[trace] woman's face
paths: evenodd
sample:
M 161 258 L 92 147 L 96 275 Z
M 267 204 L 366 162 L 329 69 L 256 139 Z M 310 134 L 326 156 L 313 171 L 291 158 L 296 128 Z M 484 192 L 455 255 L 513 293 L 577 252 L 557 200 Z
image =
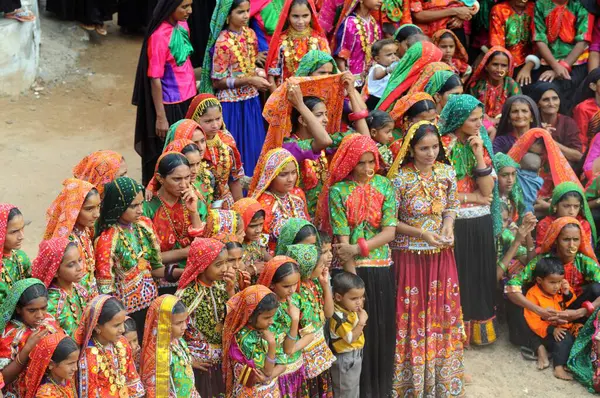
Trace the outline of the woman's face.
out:
M 82 228 L 93 228 L 96 222 L 100 215 L 101 199 L 98 193 L 95 192 L 88 195 L 88 198 L 84 202 L 79 213 L 78 217 L 75 224 Z
M 188 160 L 190 171 L 190 181 L 193 182 L 197 179 L 198 174 L 200 166 L 202 159 L 202 157 L 198 151 L 192 151 L 194 152 L 189 152 L 185 154 L 186 159 Z
M 327 62 L 327 63 L 323 65 L 310 74 L 310 76 L 325 76 L 333 74 L 334 68 L 333 64 L 331 62 Z
M 410 119 L 411 124 L 412 123 L 416 123 L 420 121 L 427 121 L 433 123 L 437 122 L 437 117 L 438 117 L 436 109 L 429 109 L 429 110 L 422 112 L 418 114 L 414 117 Z
M 502 81 L 507 74 L 509 67 L 509 61 L 508 57 L 504 54 L 497 54 L 490 59 L 485 67 L 485 69 L 490 79 L 496 82 Z
M 437 104 L 439 104 L 440 108 L 444 109 L 443 108 L 446 104 L 451 96 L 452 95 L 459 94 L 463 94 L 464 90 L 462 85 L 460 85 L 446 92 L 441 95 L 437 92 L 434 96 L 435 99 Z
M 188 311 L 176 314 L 172 314 L 171 331 L 171 336 L 172 340 L 176 340 L 182 338 L 187 328 Z
M 175 10 L 172 14 L 172 18 L 176 20 L 177 21 L 185 21 L 188 19 L 192 12 L 192 0 L 183 0 L 180 4 Z
M 453 39 L 451 38 L 444 38 L 439 41 L 438 48 L 442 49 L 443 56 L 442 61 L 447 62 L 451 61 L 454 56 L 456 47 L 456 45 Z
M 310 26 L 311 18 L 311 13 L 309 8 L 307 4 L 296 4 L 290 8 L 288 20 L 291 27 L 296 31 L 301 32 Z
M 190 167 L 183 164 L 178 166 L 165 178 L 159 176 L 159 181 L 164 189 L 170 194 L 178 198 L 181 197 L 184 190 L 188 189 L 190 182 L 191 174 Z
M 516 180 L 517 173 L 517 169 L 513 167 L 503 167 L 498 174 L 498 187 L 501 194 L 506 195 L 511 192 L 513 187 Z
M 404 40 L 398 43 L 398 47 L 397 54 L 399 59 L 401 59 L 404 55 L 408 49 L 408 43 L 407 39 Z
M 277 308 L 260 313 L 256 318 L 255 322 L 252 326 L 257 330 L 265 330 L 269 328 L 273 324 L 275 315 L 277 311 Z
M 192 140 L 198 147 L 200 151 L 200 157 L 202 158 L 204 155 L 206 148 L 206 137 L 202 130 L 196 129 L 193 134 L 192 136 Z
M 127 315 L 124 309 L 116 314 L 107 322 L 102 325 L 97 325 L 94 330 L 96 337 L 106 342 L 116 343 L 123 334 L 125 330 L 124 323 Z
M 238 8 L 233 9 L 230 14 L 228 18 L 229 22 L 228 23 L 230 28 L 237 30 L 241 29 L 243 27 L 247 26 L 250 16 L 250 4 L 247 0 L 236 7 Z
M 482 108 L 478 106 L 473 110 L 463 124 L 459 129 L 463 133 L 467 136 L 473 136 L 478 135 L 481 127 L 482 126 L 483 112 Z
M 69 284 L 72 283 L 78 283 L 83 278 L 85 274 L 81 260 L 81 255 L 79 249 L 75 246 L 69 244 L 64 254 L 57 273 L 57 278 Z
M 126 162 L 124 158 L 122 158 L 119 168 L 119 169 L 116 175 L 115 179 L 121 177 L 126 176 L 128 172 L 128 167 Z
M 16 311 L 25 325 L 32 329 L 36 329 L 40 327 L 43 321 L 47 315 L 47 309 L 48 301 L 46 297 L 39 297 L 33 300 L 32 300 L 24 306 L 22 307 L 17 306 Z
M 575 256 L 578 251 L 580 245 L 580 241 L 581 237 L 579 228 L 575 226 L 570 226 L 568 225 L 563 228 L 560 233 L 557 240 L 556 247 L 558 256 L 564 261 L 570 262 Z
M 139 339 L 137 333 L 137 331 L 130 331 L 125 333 L 124 332 L 124 336 L 128 341 L 132 350 L 132 356 L 135 358 L 141 349 L 141 348 L 139 344 Z
M 243 254 L 243 248 L 239 247 L 235 247 L 227 250 L 228 254 L 228 266 L 232 269 L 236 271 L 239 270 L 242 264 L 241 262 Z
M 124 224 L 129 224 L 133 223 L 138 222 L 140 218 L 143 214 L 143 204 L 144 200 L 143 191 L 138 192 L 133 200 L 125 211 L 120 218 L 120 222 Z
M 324 128 L 327 128 L 328 123 L 327 108 L 323 102 L 320 102 L 315 105 L 311 111 L 316 118 L 319 122 Z M 300 115 L 301 123 L 302 125 L 306 126 L 305 122 L 304 121 Z
M 297 172 L 296 164 L 292 161 L 288 161 L 281 171 L 274 179 L 270 185 L 269 190 L 277 194 L 282 195 L 289 193 L 295 186 L 298 177 Z
M 7 253 L 13 250 L 17 250 L 21 249 L 24 238 L 24 229 L 25 225 L 24 218 L 20 213 L 11 219 L 7 224 L 5 240 L 4 244 L 3 251 Z
M 259 239 L 264 227 L 265 217 L 260 217 L 251 220 L 245 231 L 245 241 L 251 242 L 256 241 Z
M 527 130 L 531 128 L 531 124 L 533 120 L 533 116 L 530 108 L 528 104 L 520 102 L 514 102 L 511 106 L 509 115 L 512 126 L 516 129 Z
M 210 282 L 219 281 L 223 280 L 225 273 L 228 268 L 228 261 L 229 257 L 228 252 L 225 248 L 217 257 L 206 269 L 203 273 L 206 280 Z
M 550 115 L 554 115 L 558 114 L 560 106 L 560 99 L 557 93 L 553 90 L 547 90 L 542 96 L 538 104 L 540 110 L 543 114 Z
M 570 196 L 559 201 L 556 207 L 556 217 L 575 217 L 579 214 L 581 206 L 581 201 L 577 198 Z
M 297 289 L 298 284 L 300 281 L 300 275 L 297 271 L 287 276 L 277 283 L 271 285 L 271 290 L 277 295 L 280 300 L 285 300 L 291 296 Z
M 79 350 L 76 350 L 71 353 L 62 361 L 58 363 L 50 362 L 48 368 L 52 376 L 56 380 L 72 380 L 78 368 Z
M 411 150 L 416 167 L 425 167 L 432 166 L 435 162 L 439 154 L 440 149 L 439 142 L 439 138 L 437 134 L 433 132 L 431 132 L 422 137 L 414 146 Z
M 360 158 L 358 163 L 354 168 L 352 172 L 354 179 L 360 181 L 364 181 L 369 179 L 374 176 L 375 172 L 376 164 L 376 160 L 375 155 L 371 152 L 365 152 Z
M 223 123 L 222 113 L 218 106 L 212 106 L 214 107 L 207 108 L 204 114 L 198 118 L 197 122 L 201 126 L 202 130 L 206 133 L 209 138 L 214 137 L 222 127 Z

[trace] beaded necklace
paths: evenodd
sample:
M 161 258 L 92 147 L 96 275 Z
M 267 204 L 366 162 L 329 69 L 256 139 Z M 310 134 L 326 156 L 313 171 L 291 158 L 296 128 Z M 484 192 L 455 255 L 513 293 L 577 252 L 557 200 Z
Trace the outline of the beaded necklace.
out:
M 413 165 L 414 171 L 417 179 L 425 195 L 426 200 L 431 203 L 431 209 L 433 214 L 441 214 L 444 209 L 444 207 L 440 196 L 438 195 L 433 196 L 428 187 L 426 183 L 422 178 L 420 172 L 415 165 Z M 443 190 L 442 183 L 437 177 L 435 166 L 432 170 L 432 176 L 434 185 L 438 188 L 440 195 Z
M 223 143 L 219 136 L 217 135 L 211 140 L 207 140 L 207 147 L 211 159 L 212 167 L 215 179 L 218 183 L 220 188 L 228 182 L 231 169 L 231 160 L 227 145 Z M 225 189 L 219 189 L 219 197 L 223 196 L 228 191 Z M 209 149 L 214 149 L 218 150 L 216 154 Z
M 292 28 L 288 29 L 285 39 L 282 41 L 283 53 L 285 60 L 286 67 L 290 73 L 294 73 L 296 70 L 300 61 L 304 54 L 300 55 L 299 52 L 300 46 L 295 44 L 298 40 L 302 40 L 308 37 L 308 51 L 318 49 L 318 38 L 313 36 L 312 35 L 312 28 L 309 27 L 303 31 L 297 31 Z
M 111 360 L 108 356 L 105 348 L 96 338 L 92 338 L 95 345 L 91 350 L 91 353 L 96 356 L 98 368 L 96 370 L 92 369 L 92 372 L 102 373 L 110 385 L 109 389 L 112 395 L 119 391 L 119 396 L 122 398 L 128 397 L 128 392 L 126 386 L 126 380 L 125 376 L 126 370 L 127 354 L 125 346 L 119 341 L 113 345 L 117 355 Z
M 201 183 L 202 189 L 207 195 L 207 201 L 211 201 L 214 191 L 211 181 L 210 169 L 209 171 L 208 167 L 210 167 L 202 160 L 199 165 L 198 174 L 197 178 Z
M 283 197 L 280 197 L 276 194 L 267 190 L 266 192 L 273 196 L 278 206 L 282 212 L 282 218 L 286 219 L 287 218 L 299 218 L 298 213 L 290 196 L 290 193 L 285 194 Z M 283 200 L 286 200 L 289 204 L 291 215 L 287 213 L 287 209 Z
M 213 318 L 215 322 L 215 330 L 218 334 L 222 333 L 223 326 L 223 322 L 219 322 L 219 316 L 217 307 L 217 303 L 213 291 L 212 286 L 208 286 L 201 282 L 195 285 L 195 289 L 200 297 L 200 292 L 198 288 L 200 286 L 205 287 L 209 294 L 211 298 L 212 307 L 213 313 Z
M 363 51 L 365 55 L 365 67 L 367 68 L 370 66 L 372 58 L 371 53 L 371 48 L 369 43 L 369 39 L 365 21 L 360 15 L 356 14 L 356 18 L 355 18 L 357 30 L 361 42 L 361 46 Z M 371 22 L 371 17 L 369 17 L 369 25 Z
M 116 225 L 119 236 L 118 240 L 119 239 L 127 251 L 129 256 L 135 260 L 137 260 L 145 256 L 147 252 L 145 247 L 140 243 L 141 251 L 137 251 L 127 237 L 121 225 Z M 132 232 L 141 242 L 141 238 L 143 235 L 141 228 L 136 222 L 132 226 Z
M 67 386 L 63 386 L 55 381 L 51 376 L 48 376 L 49 383 L 56 387 L 56 391 L 60 392 L 61 397 L 69 398 L 75 395 L 70 395 Z M 71 386 L 71 394 L 73 393 L 73 389 Z
M 190 225 L 189 216 L 189 212 L 185 204 L 181 198 L 177 201 L 182 205 L 184 216 L 184 226 L 182 235 L 180 235 L 175 226 L 170 214 L 167 206 L 159 193 L 158 192 L 157 196 L 161 204 L 161 208 L 162 208 L 164 212 L 171 229 L 174 234 L 176 239 L 182 247 L 187 247 L 189 244 L 189 240 L 187 236 L 187 232 Z
M 248 28 L 243 27 L 239 33 L 238 32 L 230 31 L 231 33 L 228 42 L 231 46 L 231 50 L 237 60 L 239 66 L 244 76 L 254 76 L 256 57 L 253 44 L 255 39 L 250 34 Z M 244 48 L 248 51 L 246 55 L 243 54 L 242 48 Z

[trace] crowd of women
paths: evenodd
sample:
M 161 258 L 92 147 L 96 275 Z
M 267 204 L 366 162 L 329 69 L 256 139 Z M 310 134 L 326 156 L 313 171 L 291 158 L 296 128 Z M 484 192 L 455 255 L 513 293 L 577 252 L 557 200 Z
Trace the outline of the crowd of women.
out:
M 142 159 L 142 184 L 129 177 L 126 160 L 115 151 L 100 150 L 82 158 L 47 211 L 47 225 L 33 262 L 22 249 L 26 216 L 14 204 L 0 203 L 0 247 L 4 248 L 0 273 L 0 386 L 5 397 L 383 397 L 464 396 L 470 379 L 464 365 L 464 348 L 495 343 L 501 320 L 524 360 L 535 360 L 540 370 L 553 365 L 554 377 L 576 381 L 600 393 L 600 269 L 595 251 L 600 210 L 600 28 L 593 22 L 600 9 L 594 0 L 487 1 L 307 0 L 218 0 L 212 13 L 206 51 L 196 48 L 187 27 L 195 10 L 192 0 L 159 0 L 147 23 L 132 100 L 137 107 L 135 146 Z M 200 53 L 202 66 L 197 84 L 192 59 Z

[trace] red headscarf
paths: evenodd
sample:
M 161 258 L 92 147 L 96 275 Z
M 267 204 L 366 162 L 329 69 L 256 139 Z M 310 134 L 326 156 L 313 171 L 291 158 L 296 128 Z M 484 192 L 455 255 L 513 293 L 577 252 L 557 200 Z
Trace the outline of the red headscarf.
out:
M 331 162 L 329 169 L 329 175 L 319 196 L 318 206 L 314 224 L 317 225 L 326 233 L 331 233 L 330 217 L 329 210 L 329 189 L 335 184 L 346 179 L 357 165 L 362 155 L 367 152 L 373 153 L 376 162 L 375 173 L 379 168 L 379 153 L 375 142 L 368 136 L 357 134 L 350 134 L 343 139 Z
M 47 224 L 43 239 L 49 239 L 52 237 L 68 237 L 72 232 L 86 197 L 91 190 L 95 188 L 94 185 L 88 182 L 74 178 L 69 178 L 64 181 L 62 190 L 46 212 Z
M 59 344 L 63 339 L 70 338 L 60 330 L 59 332 L 46 335 L 37 343 L 29 355 L 30 362 L 25 373 L 25 382 L 26 390 L 24 398 L 34 398 L 45 374 L 54 352 Z M 73 382 L 72 380 L 67 382 Z
M 417 92 L 412 94 L 408 94 L 400 98 L 394 105 L 393 109 L 389 113 L 393 120 L 396 128 L 403 129 L 404 134 L 408 128 L 405 122 L 405 115 L 408 110 L 414 105 L 419 102 L 425 100 L 429 100 L 434 103 L 435 103 L 432 97 L 428 94 L 424 92 Z
M 243 327 L 247 325 L 250 317 L 264 297 L 273 293 L 270 289 L 262 285 L 253 285 L 234 295 L 227 303 L 227 313 L 224 324 L 222 341 L 223 345 L 223 355 L 222 357 L 227 396 L 231 396 L 233 385 L 234 376 L 229 354 L 230 348 L 234 343 L 235 336 Z
M 239 200 L 235 202 L 233 206 L 233 210 L 237 212 L 241 217 L 245 228 L 247 228 L 255 214 L 260 210 L 264 210 L 261 204 L 255 199 L 247 197 Z
M 75 178 L 89 182 L 95 186 L 102 197 L 104 190 L 104 185 L 113 181 L 116 177 L 123 159 L 122 155 L 114 151 L 108 150 L 100 150 L 92 153 L 83 158 L 73 169 L 73 175 Z
M 597 262 L 597 259 L 587 235 L 583 231 L 581 224 L 575 217 L 561 217 L 553 221 L 547 232 L 544 240 L 540 248 L 540 253 L 550 253 L 562 230 L 567 224 L 576 224 L 579 228 L 581 232 L 580 237 L 580 244 L 578 250 L 579 253 L 581 253 Z
M 218 106 L 221 111 L 222 111 L 221 105 L 217 98 L 214 95 L 206 93 L 202 93 L 195 96 L 190 104 L 185 117 L 187 119 L 191 119 L 198 122 L 198 118 L 204 114 L 208 106 L 212 106 L 213 105 Z
M 466 70 L 469 65 L 468 55 L 466 50 L 456 35 L 452 30 L 447 29 L 443 29 L 435 32 L 432 37 L 432 42 L 438 47 L 442 37 L 442 36 L 446 34 L 450 34 L 455 44 L 455 53 L 452 60 L 457 68 L 462 74 Z
M 179 281 L 178 289 L 183 289 L 196 279 L 198 275 L 205 271 L 218 256 L 225 247 L 223 243 L 217 240 L 210 238 L 197 238 L 192 241 L 189 252 L 184 271 Z
M 64 237 L 57 237 L 41 241 L 39 248 L 39 252 L 32 264 L 32 277 L 41 280 L 47 288 L 49 287 L 52 281 L 57 274 L 65 252 L 66 248 L 70 242 L 68 238 Z
M 266 287 L 270 287 L 272 283 L 273 278 L 278 268 L 285 263 L 291 262 L 292 263 L 297 264 L 296 260 L 286 256 L 280 255 L 274 257 L 266 263 L 263 269 L 258 278 L 257 284 L 262 285 Z
M 6 203 L 0 203 L 0 249 L 3 249 L 5 240 L 6 239 L 7 231 L 8 217 L 11 210 L 17 206 Z
M 509 63 L 508 72 L 506 76 L 511 77 L 513 76 L 514 68 L 514 64 L 512 54 L 508 50 L 503 47 L 499 46 L 494 46 L 490 48 L 481 61 L 470 78 L 466 86 L 470 88 L 475 86 L 478 81 L 483 79 L 483 75 L 486 71 L 485 72 L 485 68 L 492 55 L 497 52 L 501 53 L 508 57 Z

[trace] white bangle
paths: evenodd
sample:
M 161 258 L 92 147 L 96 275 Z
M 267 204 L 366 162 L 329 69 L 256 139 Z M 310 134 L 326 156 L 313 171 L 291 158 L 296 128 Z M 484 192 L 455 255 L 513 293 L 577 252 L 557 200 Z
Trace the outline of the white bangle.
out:
M 536 70 L 540 68 L 541 64 L 540 58 L 535 55 L 531 54 L 527 56 L 525 60 L 526 62 L 530 62 L 534 64 L 534 66 L 533 70 Z

